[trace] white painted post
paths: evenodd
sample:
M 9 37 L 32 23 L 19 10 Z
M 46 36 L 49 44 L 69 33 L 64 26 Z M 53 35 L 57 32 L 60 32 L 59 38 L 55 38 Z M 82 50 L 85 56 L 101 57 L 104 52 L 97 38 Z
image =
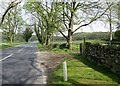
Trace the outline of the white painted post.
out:
M 64 81 L 67 81 L 67 64 L 65 60 L 63 63 L 63 75 Z

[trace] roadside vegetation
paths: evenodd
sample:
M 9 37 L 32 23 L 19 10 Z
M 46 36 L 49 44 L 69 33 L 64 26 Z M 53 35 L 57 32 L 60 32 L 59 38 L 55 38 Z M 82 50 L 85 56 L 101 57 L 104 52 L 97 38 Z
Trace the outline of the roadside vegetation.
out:
M 68 54 L 68 56 L 64 59 L 59 59 L 59 61 L 61 61 L 57 67 L 53 69 L 53 71 L 49 73 L 49 75 L 48 84 L 57 85 L 65 85 L 70 86 L 83 85 L 81 84 L 90 86 L 94 85 L 99 86 L 99 85 L 106 86 L 106 85 L 117 86 L 119 85 L 119 78 L 117 74 L 112 72 L 111 70 L 104 65 L 99 65 L 91 61 L 88 61 L 85 57 L 84 55 L 80 55 L 79 48 L 80 50 L 79 45 L 79 43 L 83 43 L 83 40 L 79 41 L 73 41 L 72 48 L 72 50 L 70 50 L 66 48 L 60 49 L 60 46 L 60 45 L 65 43 L 65 41 L 62 41 L 61 43 L 58 41 L 57 41 L 52 44 L 58 44 L 59 46 L 59 47 L 55 48 L 51 48 L 51 49 L 47 46 L 48 47 L 43 46 L 38 43 L 38 47 L 40 50 L 47 51 L 51 51 L 57 53 L 55 52 L 63 54 Z M 66 83 L 63 79 L 63 66 L 62 62 L 63 62 L 65 61 L 67 62 L 68 80 Z M 94 40 L 85 40 L 88 42 L 95 43 L 93 44 L 100 43 L 105 43 L 108 41 Z
M 68 57 L 65 59 L 63 60 L 67 62 L 67 66 L 68 70 L 67 68 L 68 74 L 68 80 L 66 83 L 63 79 L 63 68 L 62 63 L 59 65 L 51 75 L 49 81 L 50 79 L 49 84 L 58 85 L 68 85 L 70 86 L 83 85 L 81 84 L 89 86 L 95 85 L 96 86 L 102 85 L 103 86 L 109 85 L 111 86 L 115 85 L 118 85 L 118 83 L 117 83 L 119 79 L 117 74 L 114 73 L 109 70 L 108 68 L 104 67 L 104 65 L 98 65 L 94 63 L 87 60 L 86 59 L 86 58 L 80 55 L 77 54 L 75 56 L 75 54 L 71 56 L 73 57 Z
M 2 49 L 12 47 L 17 46 L 23 44 L 25 44 L 25 42 L 17 43 L 12 43 L 12 44 L 8 42 L 6 43 L 1 43 L 0 45 L 0 49 Z

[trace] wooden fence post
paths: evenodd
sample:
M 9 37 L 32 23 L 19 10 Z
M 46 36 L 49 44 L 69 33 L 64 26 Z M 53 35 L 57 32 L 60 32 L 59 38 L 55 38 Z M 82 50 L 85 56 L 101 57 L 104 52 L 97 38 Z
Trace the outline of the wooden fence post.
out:
M 83 54 L 85 52 L 86 44 L 86 40 L 84 36 L 83 47 Z

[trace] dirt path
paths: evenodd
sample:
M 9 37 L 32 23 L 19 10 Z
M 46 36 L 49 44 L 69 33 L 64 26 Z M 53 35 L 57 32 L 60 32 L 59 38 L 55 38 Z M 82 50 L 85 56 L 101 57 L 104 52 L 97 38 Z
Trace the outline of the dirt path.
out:
M 59 54 L 51 52 L 46 52 L 48 51 L 40 52 L 42 51 L 38 52 L 37 51 L 37 55 L 38 59 L 37 57 L 36 61 L 35 65 L 36 63 L 38 70 L 39 68 L 43 69 L 43 77 L 42 75 L 43 79 L 43 84 L 47 84 L 48 78 L 52 71 L 60 64 L 61 60 L 67 57 L 69 55 L 63 54 Z

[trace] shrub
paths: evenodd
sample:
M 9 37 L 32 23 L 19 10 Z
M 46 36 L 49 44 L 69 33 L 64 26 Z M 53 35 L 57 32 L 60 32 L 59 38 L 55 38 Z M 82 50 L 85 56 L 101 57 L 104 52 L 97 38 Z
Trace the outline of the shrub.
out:
M 61 44 L 59 48 L 61 49 L 68 48 L 66 43 L 62 43 L 64 44 Z
M 59 48 L 59 44 L 53 44 L 52 48 Z
M 115 32 L 115 36 L 118 41 L 120 41 L 120 30 L 118 30 Z

